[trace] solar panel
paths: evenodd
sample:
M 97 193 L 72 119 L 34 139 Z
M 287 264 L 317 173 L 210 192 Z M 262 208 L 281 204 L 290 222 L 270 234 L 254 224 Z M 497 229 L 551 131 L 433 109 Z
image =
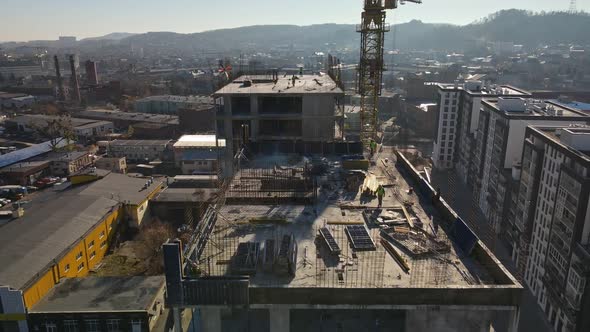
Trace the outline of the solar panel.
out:
M 328 247 L 332 254 L 338 254 L 342 251 L 341 250 L 338 245 L 333 236 L 328 228 L 324 227 L 319 230 L 320 233 Z
M 345 230 L 348 237 L 354 249 L 360 251 L 373 251 L 377 249 L 365 226 L 361 225 L 352 225 L 350 226 L 346 226 Z

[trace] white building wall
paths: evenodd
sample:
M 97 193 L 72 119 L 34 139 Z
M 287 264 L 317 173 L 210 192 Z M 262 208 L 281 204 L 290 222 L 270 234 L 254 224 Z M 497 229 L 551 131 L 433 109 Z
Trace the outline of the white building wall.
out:
M 439 89 L 440 100 L 439 111 L 438 136 L 437 136 L 434 144 L 433 157 L 432 157 L 435 168 L 442 169 L 448 169 L 453 167 L 453 157 L 456 138 L 460 91 L 456 90 L 452 91 L 444 90 Z

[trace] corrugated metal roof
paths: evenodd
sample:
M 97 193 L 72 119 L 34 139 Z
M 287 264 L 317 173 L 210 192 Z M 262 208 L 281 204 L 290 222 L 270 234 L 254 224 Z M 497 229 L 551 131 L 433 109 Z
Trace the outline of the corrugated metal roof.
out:
M 52 149 L 51 140 L 46 142 L 42 143 L 6 154 L 0 156 L 0 168 L 8 166 L 40 155 L 51 151 Z M 69 144 L 67 140 L 62 140 L 57 144 L 57 148 L 61 148 Z

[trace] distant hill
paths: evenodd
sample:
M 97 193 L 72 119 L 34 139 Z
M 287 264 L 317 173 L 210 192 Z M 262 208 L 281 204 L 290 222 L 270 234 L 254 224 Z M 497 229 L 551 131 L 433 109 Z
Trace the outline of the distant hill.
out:
M 401 49 L 434 50 L 457 50 L 473 44 L 474 40 L 497 41 L 510 41 L 527 46 L 535 46 L 547 43 L 571 43 L 590 45 L 590 15 L 586 13 L 570 13 L 564 12 L 536 13 L 520 10 L 504 10 L 491 15 L 474 23 L 462 26 L 426 23 L 416 20 L 394 26 L 395 32 L 396 47 Z M 284 25 L 274 25 L 252 26 L 229 29 L 216 30 L 190 34 L 181 34 L 169 32 L 152 32 L 136 35 L 122 39 L 121 43 L 147 48 L 171 48 L 183 51 L 216 50 L 220 51 L 237 50 L 259 50 L 268 49 L 268 46 L 288 46 L 292 44 L 297 48 L 309 48 L 324 49 L 327 43 L 333 44 L 338 48 L 357 48 L 359 43 L 359 35 L 355 30 L 355 25 L 337 24 L 321 24 L 306 26 Z M 387 43 L 391 43 L 393 38 L 392 33 L 387 36 Z
M 83 39 L 78 45 L 81 50 L 92 53 L 100 49 L 101 52 L 126 52 L 131 46 L 162 54 L 178 53 L 197 54 L 205 50 L 210 51 L 264 52 L 277 47 L 288 49 L 292 46 L 296 50 L 358 49 L 360 41 L 354 24 L 319 24 L 307 26 L 285 25 L 264 25 L 207 31 L 199 33 L 185 34 L 170 32 L 151 32 L 139 34 L 121 33 L 114 33 L 99 37 Z M 465 26 L 426 23 L 416 20 L 394 26 L 385 39 L 388 49 L 395 38 L 395 47 L 404 50 L 464 50 L 476 45 L 475 41 L 509 41 L 531 47 L 546 44 L 571 43 L 590 46 L 590 15 L 584 12 L 572 13 L 563 12 L 537 13 L 514 9 L 501 11 Z M 4 47 L 13 47 L 21 45 L 35 45 L 31 43 L 5 43 Z M 44 42 L 36 42 L 38 46 Z
M 118 32 L 114 32 L 103 36 L 86 38 L 81 40 L 82 41 L 88 41 L 107 40 L 119 40 L 130 37 L 136 35 L 135 33 Z

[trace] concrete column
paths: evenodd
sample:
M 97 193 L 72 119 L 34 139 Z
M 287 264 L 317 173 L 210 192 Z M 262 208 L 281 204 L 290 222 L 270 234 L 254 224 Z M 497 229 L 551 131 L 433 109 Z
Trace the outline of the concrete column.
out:
M 175 307 L 172 309 L 174 321 L 174 332 L 182 332 L 182 324 L 181 311 L 179 308 Z
M 201 332 L 221 332 L 221 309 L 217 308 L 209 308 L 205 307 L 200 309 L 201 327 Z
M 250 100 L 252 120 L 250 126 L 251 124 L 250 133 L 251 133 L 250 137 L 252 141 L 256 141 L 258 140 L 259 128 L 259 111 L 258 96 L 254 95 L 252 95 Z
M 290 328 L 290 310 L 287 308 L 269 308 L 270 314 L 270 332 L 289 332 Z
M 510 311 L 509 315 L 508 324 L 508 331 L 506 332 L 518 332 L 518 328 L 520 317 L 520 307 L 516 307 L 514 310 Z

